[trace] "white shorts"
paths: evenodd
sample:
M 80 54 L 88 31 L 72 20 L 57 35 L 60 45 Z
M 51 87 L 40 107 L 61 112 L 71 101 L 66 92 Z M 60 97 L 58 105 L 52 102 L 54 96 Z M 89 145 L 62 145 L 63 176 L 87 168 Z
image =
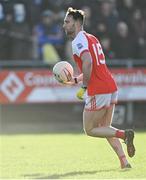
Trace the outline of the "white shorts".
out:
M 98 94 L 94 96 L 87 96 L 85 99 L 85 108 L 83 108 L 87 111 L 94 111 L 98 110 L 102 108 L 106 108 L 110 107 L 111 104 L 116 104 L 118 99 L 118 91 L 115 92 L 110 94 Z

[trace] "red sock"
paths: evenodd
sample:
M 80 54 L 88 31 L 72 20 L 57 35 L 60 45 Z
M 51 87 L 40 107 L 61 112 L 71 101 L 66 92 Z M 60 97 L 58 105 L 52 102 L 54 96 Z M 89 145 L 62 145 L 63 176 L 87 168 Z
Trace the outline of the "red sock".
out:
M 121 130 L 117 130 L 115 136 L 115 137 L 123 139 L 125 139 L 125 131 Z

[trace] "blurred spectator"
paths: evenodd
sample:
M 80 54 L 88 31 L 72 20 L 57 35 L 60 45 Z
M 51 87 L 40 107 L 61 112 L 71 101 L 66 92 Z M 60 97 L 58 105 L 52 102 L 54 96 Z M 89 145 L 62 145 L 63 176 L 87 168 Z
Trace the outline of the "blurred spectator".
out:
M 126 23 L 129 27 L 130 23 L 130 20 L 133 12 L 135 8 L 134 3 L 134 1 L 132 0 L 119 0 L 121 1 L 117 1 L 117 7 L 119 14 L 121 22 L 122 21 L 126 22 Z M 129 28 L 131 28 L 130 26 Z
M 134 2 L 134 6 L 139 9 L 141 9 L 141 10 L 146 16 L 146 1 L 144 0 L 133 0 Z
M 59 28 L 60 29 L 62 42 L 59 46 L 59 44 L 56 46 L 54 47 L 56 48 L 60 58 L 62 59 L 66 58 L 65 57 L 64 53 L 65 55 L 65 50 L 64 45 L 65 47 L 66 38 L 64 30 L 62 26 L 63 26 L 64 17 L 65 15 L 65 11 L 63 9 L 61 10 L 56 9 L 54 12 L 54 21 Z
M 105 37 L 101 38 L 100 42 L 101 42 L 105 56 L 106 59 L 114 59 L 115 57 L 115 55 L 112 49 L 112 47 L 111 40 L 109 36 L 103 36 Z
M 67 40 L 69 41 L 66 41 L 65 48 L 65 56 L 67 61 L 71 63 L 74 62 L 72 54 L 72 50 L 71 45 L 72 47 L 71 42 L 71 40 Z
M 12 14 L 8 12 L 5 16 L 4 13 L 4 12 L 2 4 L 0 4 L 0 60 L 7 60 L 11 59 L 11 51 L 12 43 L 11 45 L 12 41 L 10 33 L 11 35 L 11 33 L 10 29 L 13 23 L 13 18 Z
M 12 24 L 10 29 L 11 33 L 11 38 L 12 40 L 11 45 L 12 43 L 11 52 L 11 58 L 14 60 L 24 60 L 31 59 L 32 57 L 32 41 L 31 30 L 26 20 L 26 12 L 24 4 L 14 4 L 13 10 L 14 14 L 14 20 L 13 24 Z
M 28 1 L 29 0 L 25 1 L 25 2 L 27 9 L 27 16 L 28 16 L 27 20 L 29 23 L 32 29 L 37 23 L 38 23 L 40 19 L 40 15 L 42 11 L 43 1 L 45 0 L 34 0 Z
M 88 32 L 92 33 L 93 32 L 93 28 L 91 16 L 91 8 L 88 6 L 83 6 L 82 9 L 85 13 L 86 17 L 84 27 L 85 31 Z
M 107 34 L 113 35 L 115 31 L 118 21 L 119 23 L 119 18 L 118 13 L 116 9 L 114 3 L 116 2 L 109 0 L 107 1 L 101 1 L 100 10 L 100 14 L 101 15 L 97 16 L 96 24 L 97 22 L 97 31 L 98 31 L 102 29 L 102 33 L 103 31 L 109 33 Z
M 131 26 L 134 32 L 134 36 L 137 40 L 137 49 L 136 53 L 137 52 L 135 57 L 138 58 L 146 58 L 146 18 L 144 18 L 141 11 L 139 10 L 141 9 L 136 9 L 133 13 L 133 15 L 131 19 Z
M 66 58 L 71 59 L 70 52 L 70 42 L 64 37 L 64 33 L 62 30 L 63 21 L 66 10 L 69 6 L 79 9 L 83 9 L 86 15 L 85 30 L 97 36 L 103 44 L 105 51 L 106 57 L 111 58 L 141 58 L 146 59 L 146 0 L 97 0 L 99 1 L 91 0 L 90 1 L 84 0 L 75 1 L 73 0 L 68 1 L 64 0 L 15 0 L 0 0 L 0 60 L 5 59 L 38 59 L 43 60 L 49 63 L 53 63 L 61 59 L 65 59 Z M 117 31 L 117 25 L 118 27 L 121 21 L 127 24 L 126 25 L 128 30 L 123 30 L 123 24 L 122 29 Z M 48 8 L 53 15 L 47 15 Z M 125 37 L 118 31 L 125 31 Z M 125 38 L 127 37 L 130 42 Z M 120 43 L 120 38 L 122 42 Z
M 97 36 L 95 37 L 98 37 L 100 39 L 104 37 L 109 34 L 108 29 L 107 31 L 107 27 L 105 23 L 101 21 L 102 22 L 98 22 L 95 26 L 94 33 L 93 34 Z
M 133 53 L 135 50 L 135 43 L 129 32 L 129 30 L 127 24 L 124 22 L 119 22 L 116 29 L 117 31 L 114 37 L 113 38 L 112 47 L 113 45 L 113 50 L 115 53 L 115 58 L 119 59 L 132 58 L 134 57 Z
M 0 21 L 4 19 L 4 12 L 2 4 L 0 2 Z
M 41 60 L 45 60 L 43 61 L 50 63 L 48 64 L 53 64 L 57 62 L 59 59 L 59 54 L 57 50 L 60 46 L 62 46 L 64 40 L 63 35 L 63 33 L 61 27 L 56 22 L 54 18 L 54 14 L 53 12 L 49 10 L 45 10 L 42 14 L 41 21 L 38 25 L 35 26 L 34 30 L 38 45 L 38 58 Z

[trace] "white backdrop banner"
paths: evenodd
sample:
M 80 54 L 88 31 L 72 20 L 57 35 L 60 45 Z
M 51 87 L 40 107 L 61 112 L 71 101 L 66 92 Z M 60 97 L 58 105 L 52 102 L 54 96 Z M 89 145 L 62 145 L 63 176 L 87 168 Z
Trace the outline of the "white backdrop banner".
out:
M 0 104 L 21 103 L 44 103 L 67 102 L 79 102 L 76 96 L 76 92 L 80 86 L 69 87 L 59 84 L 54 78 L 52 72 L 48 70 L 43 70 L 35 69 L 33 70 L 28 70 L 10 71 L 6 70 L 0 71 Z M 110 69 L 118 85 L 119 91 L 119 101 L 141 101 L 146 100 L 146 68 L 139 68 L 125 69 L 120 68 L 116 69 Z

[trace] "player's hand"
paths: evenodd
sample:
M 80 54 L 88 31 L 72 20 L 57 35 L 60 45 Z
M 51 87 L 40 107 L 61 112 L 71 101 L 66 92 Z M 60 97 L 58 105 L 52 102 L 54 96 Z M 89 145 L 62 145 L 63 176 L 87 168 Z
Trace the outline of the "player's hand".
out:
M 69 81 L 67 82 L 61 82 L 65 85 L 73 85 L 77 84 L 77 81 L 75 81 L 75 77 L 71 77 L 73 78 Z
M 78 99 L 83 100 L 84 95 L 86 91 L 87 87 L 82 87 L 77 91 L 76 95 Z

